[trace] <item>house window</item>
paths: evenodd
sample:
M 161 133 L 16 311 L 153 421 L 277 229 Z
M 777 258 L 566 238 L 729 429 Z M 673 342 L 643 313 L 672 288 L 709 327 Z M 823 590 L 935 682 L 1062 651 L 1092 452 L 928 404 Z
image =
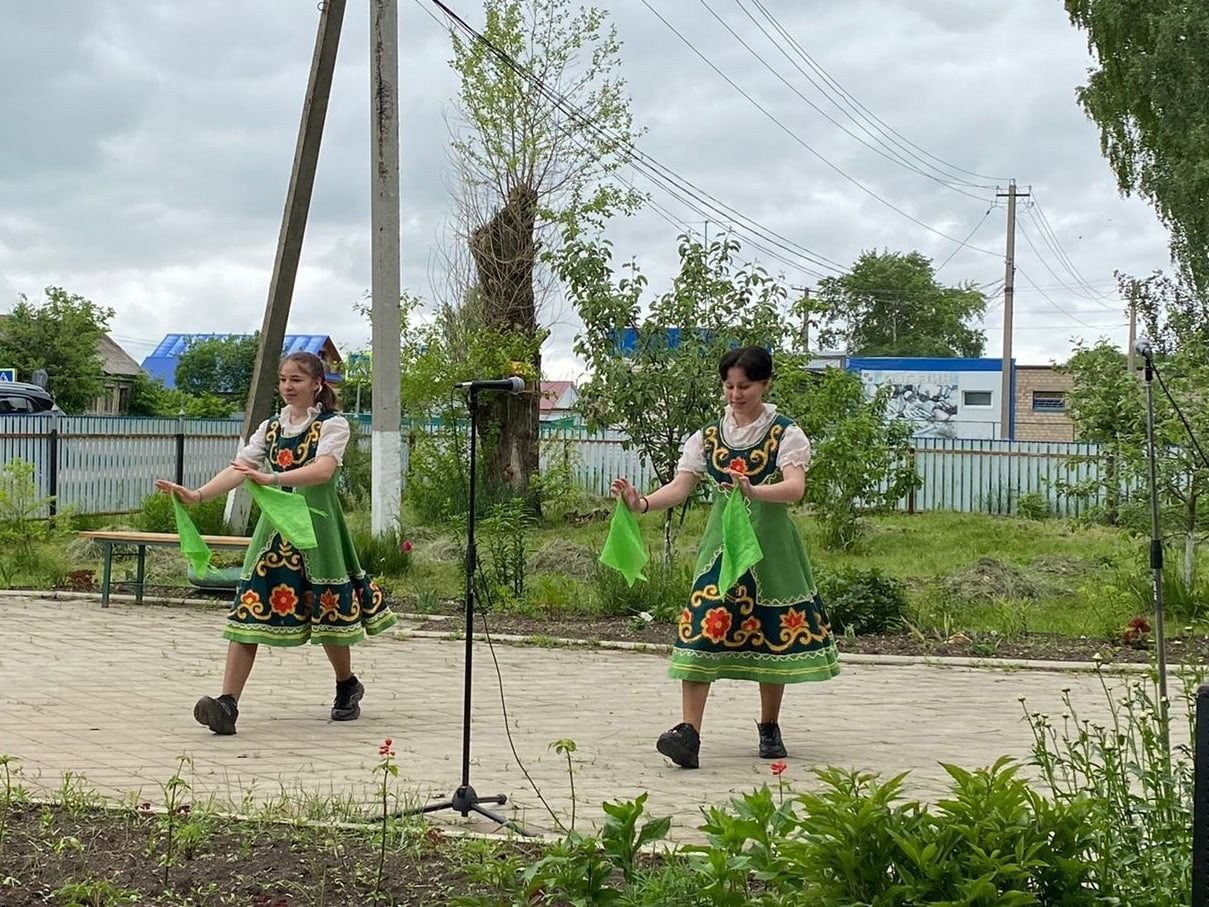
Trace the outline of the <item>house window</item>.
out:
M 116 413 L 120 415 L 124 415 L 129 411 L 131 390 L 130 386 L 122 385 L 117 388 L 118 399 Z
M 967 390 L 963 392 L 963 405 L 969 407 L 990 407 L 992 404 L 992 392 L 988 390 Z
M 1032 408 L 1034 412 L 1053 413 L 1060 413 L 1066 411 L 1066 396 L 1065 391 L 1039 391 L 1033 391 L 1032 402 Z

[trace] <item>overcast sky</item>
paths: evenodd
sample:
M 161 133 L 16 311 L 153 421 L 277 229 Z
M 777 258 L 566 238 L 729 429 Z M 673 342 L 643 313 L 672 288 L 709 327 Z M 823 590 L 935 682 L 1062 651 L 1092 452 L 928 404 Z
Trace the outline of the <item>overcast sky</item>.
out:
M 1041 206 L 1020 211 L 1015 349 L 1019 363 L 1065 359 L 1075 338 L 1125 340 L 1125 317 L 1113 289 L 1113 269 L 1138 274 L 1169 267 L 1165 232 L 1144 203 L 1120 198 L 1091 126 L 1074 101 L 1089 64 L 1084 37 L 1069 25 L 1060 0 L 762 0 L 806 53 L 860 104 L 906 138 L 918 173 L 857 141 L 820 114 L 799 93 L 870 145 L 876 142 L 809 83 L 794 63 L 823 83 L 802 57 L 783 55 L 743 12 L 746 7 L 775 35 L 749 0 L 658 0 L 652 5 L 751 99 L 745 98 L 638 0 L 599 0 L 617 25 L 642 151 L 789 244 L 846 267 L 865 249 L 920 250 L 934 258 L 945 281 L 976 281 L 995 293 L 1002 283 L 1005 212 L 1002 202 L 984 219 L 995 189 L 940 185 L 954 177 L 989 186 L 1013 176 Z M 168 332 L 246 332 L 260 327 L 319 12 L 313 0 L 183 3 L 142 0 L 60 0 L 52 3 L 5 3 L 0 42 L 0 312 L 54 284 L 116 309 L 112 335 L 140 362 Z M 370 333 L 351 305 L 370 287 L 368 5 L 350 0 L 289 331 L 331 334 L 344 350 L 364 346 Z M 430 299 L 437 284 L 450 204 L 447 119 L 454 90 L 448 37 L 427 14 L 426 0 L 400 2 L 403 287 Z M 705 217 L 630 174 L 668 213 L 652 208 L 610 229 L 619 259 L 637 256 L 657 290 L 675 270 L 677 230 L 701 230 Z M 556 304 L 548 315 L 556 326 L 545 359 L 551 377 L 575 377 L 573 313 Z M 782 250 L 783 263 L 749 246 L 748 252 L 796 286 L 809 286 L 827 271 Z M 988 355 L 998 355 L 1002 339 L 1001 296 L 987 315 Z M 483 20 L 477 0 L 448 2 L 476 26 Z M 753 55 L 708 12 L 711 7 L 757 54 Z M 711 216 L 711 230 L 726 229 L 726 219 Z

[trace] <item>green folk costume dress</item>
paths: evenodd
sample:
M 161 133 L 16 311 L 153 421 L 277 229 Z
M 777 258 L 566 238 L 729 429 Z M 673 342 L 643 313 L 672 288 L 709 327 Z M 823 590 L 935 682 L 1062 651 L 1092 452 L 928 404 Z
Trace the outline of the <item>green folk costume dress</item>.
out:
M 277 646 L 297 646 L 305 643 L 351 645 L 391 627 L 397 619 L 384 602 L 382 592 L 360 566 L 337 496 L 337 472 L 323 485 L 298 487 L 294 492 L 305 497 L 311 510 L 318 548 L 302 551 L 282 539 L 262 514 L 255 529 L 223 634 L 228 640 Z M 283 474 L 282 487 L 289 488 L 288 473 L 311 463 L 321 454 L 321 437 L 330 420 L 344 420 L 334 413 L 318 412 L 302 432 L 288 437 L 283 429 L 284 414 L 269 420 L 263 428 L 263 445 L 257 442 L 256 453 L 262 450 L 272 472 Z
M 735 679 L 777 684 L 827 680 L 839 674 L 838 652 L 801 538 L 791 519 L 789 504 L 745 500 L 764 558 L 742 576 L 730 590 L 718 590 L 722 542 L 722 517 L 727 499 L 718 494 L 701 541 L 690 600 L 681 613 L 669 673 L 673 679 L 707 682 Z M 723 436 L 724 420 L 702 430 L 699 439 L 704 457 L 704 475 L 717 484 L 733 482 L 726 471 L 737 459 L 753 485 L 769 484 L 781 478 L 777 460 L 787 432 L 795 432 L 808 453 L 808 443 L 793 422 L 766 406 L 772 420 L 748 448 L 730 447 Z

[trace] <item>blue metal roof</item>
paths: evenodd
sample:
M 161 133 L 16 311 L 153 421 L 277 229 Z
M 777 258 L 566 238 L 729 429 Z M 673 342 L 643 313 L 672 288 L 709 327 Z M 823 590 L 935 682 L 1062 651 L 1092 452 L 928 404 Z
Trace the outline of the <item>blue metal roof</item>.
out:
M 248 334 L 229 334 L 207 333 L 189 334 L 173 333 L 166 336 L 142 363 L 143 370 L 152 377 L 161 381 L 169 388 L 175 387 L 175 373 L 178 359 L 191 344 L 204 340 L 248 337 Z M 285 335 L 282 355 L 303 351 L 322 356 L 324 347 L 330 340 L 329 335 Z M 328 379 L 334 382 L 340 380 L 340 375 L 328 374 Z
M 917 357 L 851 357 L 845 362 L 849 371 L 958 371 L 965 372 L 988 371 L 997 372 L 1001 370 L 1002 358 L 965 358 Z

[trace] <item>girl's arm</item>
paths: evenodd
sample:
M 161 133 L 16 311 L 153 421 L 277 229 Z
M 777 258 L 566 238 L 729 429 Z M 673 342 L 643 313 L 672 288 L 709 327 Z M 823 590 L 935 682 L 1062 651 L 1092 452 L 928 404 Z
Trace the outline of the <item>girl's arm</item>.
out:
M 683 503 L 692 493 L 700 478 L 693 472 L 679 471 L 672 481 L 646 496 L 640 495 L 636 488 L 624 478 L 617 479 L 613 484 L 613 493 L 621 497 L 631 511 L 639 513 L 669 509 Z
M 805 468 L 797 465 L 790 465 L 782 468 L 782 480 L 774 483 L 754 486 L 746 476 L 728 471 L 734 480 L 734 484 L 746 498 L 771 503 L 796 503 L 804 496 L 805 486 Z
M 277 473 L 261 471 L 240 460 L 233 461 L 230 468 L 219 477 L 233 470 L 239 477 L 236 486 L 245 478 L 263 486 L 283 485 L 289 487 L 302 487 L 323 485 L 332 479 L 339 464 L 335 456 L 324 454 L 304 466 L 287 472 Z
M 155 486 L 159 491 L 176 495 L 182 502 L 193 505 L 221 496 L 242 484 L 244 477 L 233 465 L 224 469 L 198 489 L 193 489 L 165 480 L 155 480 Z

